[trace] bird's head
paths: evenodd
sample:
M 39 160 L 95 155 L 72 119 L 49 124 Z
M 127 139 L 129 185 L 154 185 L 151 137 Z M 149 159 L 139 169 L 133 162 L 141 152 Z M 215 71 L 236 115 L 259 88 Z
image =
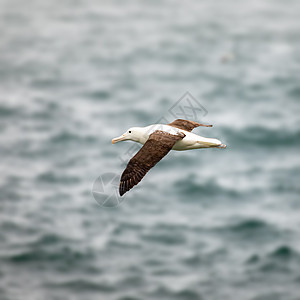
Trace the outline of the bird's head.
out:
M 120 136 L 113 139 L 112 140 L 112 144 L 114 144 L 121 141 L 130 140 L 134 141 L 139 142 L 141 134 L 141 128 L 137 127 L 133 127 L 131 128 L 130 128 L 124 133 Z

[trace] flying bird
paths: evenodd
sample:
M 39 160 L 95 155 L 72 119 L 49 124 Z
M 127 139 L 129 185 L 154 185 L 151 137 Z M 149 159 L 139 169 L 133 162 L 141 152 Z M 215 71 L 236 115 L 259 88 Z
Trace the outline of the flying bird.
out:
M 144 127 L 134 127 L 130 128 L 123 134 L 119 137 L 112 139 L 113 144 L 121 141 L 130 140 L 143 144 L 142 148 L 130 160 L 121 176 L 119 187 L 119 192 L 121 196 L 138 184 L 150 169 L 156 165 L 170 150 L 175 150 L 179 151 L 204 148 L 226 148 L 226 145 L 222 144 L 218 139 L 212 138 L 206 138 L 195 134 L 191 132 L 194 128 L 201 126 L 208 127 L 212 127 L 212 125 L 207 125 L 188 120 L 178 119 L 168 124 L 155 124 Z

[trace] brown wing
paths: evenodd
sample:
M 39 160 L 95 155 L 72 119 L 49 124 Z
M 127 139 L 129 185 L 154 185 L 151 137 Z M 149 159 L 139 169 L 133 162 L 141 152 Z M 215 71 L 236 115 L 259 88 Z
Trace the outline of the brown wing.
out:
M 175 143 L 185 137 L 184 133 L 180 133 L 177 135 L 170 134 L 163 131 L 157 130 L 151 134 L 146 142 L 143 146 L 129 162 L 126 168 L 122 174 L 119 187 L 119 192 L 121 196 L 132 188 L 139 183 L 148 171 L 153 167 L 171 150 Z
M 167 125 L 178 128 L 184 130 L 188 131 L 192 131 L 195 128 L 201 126 L 208 127 L 212 127 L 212 125 L 207 125 L 198 123 L 193 121 L 181 119 L 178 119 L 172 122 Z

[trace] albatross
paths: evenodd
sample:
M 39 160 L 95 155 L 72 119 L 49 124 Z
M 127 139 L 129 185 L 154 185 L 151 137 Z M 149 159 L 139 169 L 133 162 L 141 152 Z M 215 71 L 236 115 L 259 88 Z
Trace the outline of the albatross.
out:
M 170 150 L 182 151 L 187 150 L 205 148 L 226 148 L 226 145 L 217 139 L 213 138 L 208 138 L 197 135 L 191 132 L 195 128 L 201 126 L 208 127 L 212 127 L 212 125 L 207 125 L 188 120 L 178 119 L 168 124 L 154 124 L 144 127 L 132 127 L 119 137 L 112 139 L 112 144 L 122 141 L 130 140 L 142 144 L 142 148 L 131 158 L 121 176 L 119 187 L 119 194 L 122 196 L 140 182 L 147 172 L 159 162 L 164 156 L 168 154 Z

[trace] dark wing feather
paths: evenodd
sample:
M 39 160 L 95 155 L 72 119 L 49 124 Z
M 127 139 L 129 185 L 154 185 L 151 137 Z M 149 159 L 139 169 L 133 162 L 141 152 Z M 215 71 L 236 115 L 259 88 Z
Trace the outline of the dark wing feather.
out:
M 178 119 L 172 122 L 167 125 L 178 128 L 184 130 L 188 131 L 192 131 L 195 128 L 201 126 L 208 127 L 212 127 L 212 125 L 207 125 L 198 123 L 193 121 L 181 119 Z
M 119 187 L 119 192 L 121 196 L 132 188 L 139 183 L 148 171 L 153 167 L 171 150 L 175 143 L 186 136 L 182 133 L 178 133 L 178 135 L 174 135 L 160 130 L 157 130 L 151 134 L 146 142 L 143 146 L 129 162 L 126 168 L 122 174 Z

